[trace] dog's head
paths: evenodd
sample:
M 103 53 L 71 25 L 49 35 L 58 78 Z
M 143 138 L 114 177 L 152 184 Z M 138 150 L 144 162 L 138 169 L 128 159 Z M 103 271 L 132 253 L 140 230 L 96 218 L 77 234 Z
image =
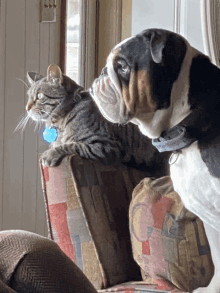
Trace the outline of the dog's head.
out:
M 186 94 L 187 89 L 185 84 L 189 76 L 190 66 L 193 57 L 199 53 L 196 49 L 192 48 L 186 40 L 181 36 L 175 33 L 160 29 L 148 29 L 135 36 L 125 40 L 119 44 L 113 49 L 108 57 L 106 66 L 102 71 L 101 75 L 95 80 L 91 88 L 91 93 L 95 101 L 105 118 L 114 123 L 126 123 L 130 121 L 139 125 L 142 132 L 150 137 L 155 137 L 159 136 L 164 127 L 168 129 L 170 122 L 168 116 L 176 112 L 175 107 L 185 104 L 183 113 L 175 114 L 178 117 L 172 117 L 174 125 L 181 116 L 188 115 L 189 109 L 187 105 Z M 161 127 L 154 127 L 156 123 L 160 121 Z M 181 74 L 181 81 L 177 82 Z

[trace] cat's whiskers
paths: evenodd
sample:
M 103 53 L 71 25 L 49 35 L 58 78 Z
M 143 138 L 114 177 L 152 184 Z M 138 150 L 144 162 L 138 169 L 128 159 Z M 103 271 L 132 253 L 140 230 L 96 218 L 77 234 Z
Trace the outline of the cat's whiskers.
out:
M 15 129 L 14 132 L 20 129 L 22 129 L 23 132 L 23 129 L 26 125 L 29 119 L 29 115 L 25 115 L 27 116 L 22 117 Z
M 39 116 L 38 120 L 33 121 L 35 122 L 35 124 L 34 133 L 38 128 L 39 130 L 39 125 L 42 118 L 42 116 L 40 112 L 39 110 L 37 113 L 40 117 Z
M 39 132 L 41 125 L 41 124 L 43 121 L 42 122 L 43 119 L 42 114 L 40 110 L 37 110 L 36 113 L 39 117 L 38 120 L 33 121 L 35 122 L 35 126 L 34 131 L 38 130 Z
M 23 116 L 21 119 L 18 123 L 16 127 L 13 132 L 15 132 L 22 127 L 21 126 L 21 125 L 26 117 L 25 118 L 25 114 L 21 115 Z
M 30 116 L 28 115 L 27 115 L 24 121 L 22 129 L 22 135 L 23 133 L 25 128 L 29 120 Z
M 44 110 L 40 110 L 43 112 L 48 115 L 51 119 L 55 119 L 54 118 L 51 113 L 48 112 Z
M 20 81 L 29 89 L 29 87 L 26 82 L 19 78 L 15 78 Z
M 40 114 L 41 116 L 41 118 L 38 125 L 39 125 L 38 131 L 39 130 L 40 130 L 43 124 L 43 121 L 42 114 Z
M 31 120 L 31 122 L 35 122 L 35 126 L 34 131 L 38 130 L 38 131 L 40 130 L 42 126 L 45 121 L 44 122 L 42 112 L 45 113 L 52 118 L 54 117 L 48 112 L 45 112 L 47 111 L 41 109 L 41 110 L 36 111 L 36 115 L 37 114 L 39 115 L 39 119 L 37 120 Z
M 23 139 L 23 135 L 25 127 L 26 127 L 27 123 L 28 122 L 30 117 L 28 116 L 30 115 L 26 115 L 26 117 L 22 117 L 22 118 L 13 132 L 17 131 L 21 129 L 21 139 Z
M 37 121 L 36 120 L 35 128 L 34 129 L 34 133 L 38 128 L 39 122 Z

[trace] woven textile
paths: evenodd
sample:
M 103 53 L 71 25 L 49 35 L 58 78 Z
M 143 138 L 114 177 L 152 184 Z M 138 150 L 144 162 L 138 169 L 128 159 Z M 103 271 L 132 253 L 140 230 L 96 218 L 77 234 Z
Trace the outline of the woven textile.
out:
M 133 258 L 132 253 L 129 229 L 128 211 L 133 189 L 146 175 L 134 169 L 124 167 L 116 169 L 114 166 L 106 166 L 83 159 L 78 156 L 72 156 L 64 159 L 59 167 L 41 167 L 43 187 L 47 210 L 48 223 L 50 238 L 54 240 L 60 247 L 77 265 L 85 274 L 95 287 L 97 289 L 101 289 L 131 280 L 141 280 L 141 276 L 140 269 Z
M 142 269 L 144 281 L 150 280 L 152 284 L 152 279 L 157 283 L 166 280 L 174 285 L 181 290 L 186 291 L 190 291 L 201 286 L 207 286 L 213 275 L 213 264 L 211 258 L 209 245 L 204 230 L 202 221 L 184 207 L 178 194 L 174 192 L 172 183 L 170 177 L 163 177 L 156 180 L 146 178 L 134 189 L 133 196 L 129 211 L 130 227 L 134 258 Z
M 0 232 L 0 293 L 11 293 L 15 292 L 20 293 L 80 293 L 84 292 L 89 293 L 96 293 L 96 290 L 81 271 L 64 253 L 55 242 L 37 234 L 21 230 L 5 230 Z
M 50 241 L 46 238 L 41 236 L 34 233 L 28 232 L 21 230 L 7 230 L 3 231 L 0 231 L 0 278 L 3 282 L 7 283 L 10 279 L 13 273 L 15 268 L 23 257 L 28 253 L 37 250 L 43 246 L 50 249 L 51 247 L 58 246 L 54 242 Z

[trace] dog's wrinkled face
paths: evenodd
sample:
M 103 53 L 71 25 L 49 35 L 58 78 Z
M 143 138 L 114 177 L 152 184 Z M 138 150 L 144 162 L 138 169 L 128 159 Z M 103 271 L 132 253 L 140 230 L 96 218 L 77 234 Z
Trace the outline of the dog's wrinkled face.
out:
M 145 119 L 152 120 L 152 115 L 159 110 L 161 116 L 163 111 L 169 109 L 172 103 L 171 98 L 171 94 L 174 84 L 180 73 L 183 62 L 186 58 L 187 52 L 192 49 L 184 38 L 175 33 L 160 29 L 148 29 L 135 36 L 128 39 L 120 43 L 113 49 L 108 57 L 106 66 L 99 77 L 94 82 L 91 89 L 91 93 L 102 114 L 110 121 L 116 123 L 126 123 L 130 121 L 139 124 L 137 118 L 145 116 Z M 159 134 L 155 133 L 147 135 L 154 137 Z M 188 63 L 192 62 L 191 58 Z

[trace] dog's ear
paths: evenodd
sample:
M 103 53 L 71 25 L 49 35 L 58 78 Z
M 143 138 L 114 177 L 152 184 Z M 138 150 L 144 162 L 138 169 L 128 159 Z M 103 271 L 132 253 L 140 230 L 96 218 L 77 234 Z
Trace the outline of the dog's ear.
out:
M 161 63 L 163 55 L 163 50 L 166 44 L 167 38 L 167 34 L 165 33 L 159 33 L 155 31 L 152 31 L 150 41 L 150 50 L 152 58 L 155 63 Z
M 187 50 L 187 42 L 181 35 L 168 31 L 161 29 L 149 29 L 144 32 L 144 36 L 147 40 L 150 53 L 152 58 L 155 63 L 163 65 L 166 69 L 167 74 L 169 74 L 172 81 L 175 81 L 178 75 L 183 61 Z

